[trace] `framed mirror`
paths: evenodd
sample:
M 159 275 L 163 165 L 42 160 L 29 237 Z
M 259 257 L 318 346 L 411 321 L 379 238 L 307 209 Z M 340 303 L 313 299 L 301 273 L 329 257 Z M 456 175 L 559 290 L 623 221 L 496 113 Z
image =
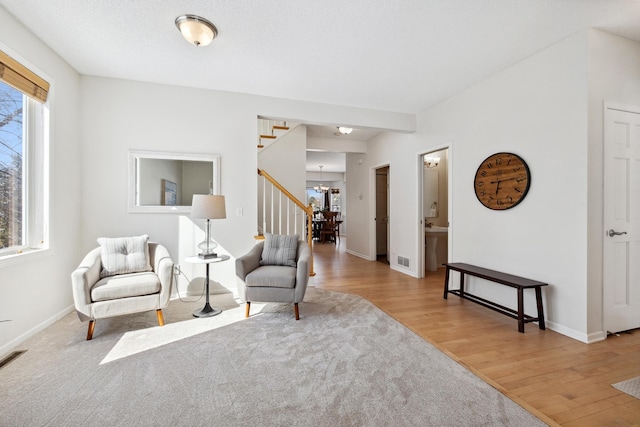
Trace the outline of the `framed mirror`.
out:
M 132 213 L 190 213 L 193 194 L 220 194 L 220 156 L 207 154 L 193 154 L 129 150 L 129 196 L 128 211 Z

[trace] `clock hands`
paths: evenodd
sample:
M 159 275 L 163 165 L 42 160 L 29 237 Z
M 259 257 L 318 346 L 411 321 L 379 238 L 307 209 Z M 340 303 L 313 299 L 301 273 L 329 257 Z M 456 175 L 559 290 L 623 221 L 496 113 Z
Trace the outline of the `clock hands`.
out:
M 493 181 L 489 182 L 492 184 L 500 184 L 498 183 L 510 180 L 514 180 L 517 178 L 515 177 L 510 177 L 512 178 L 500 179 Z
M 492 184 L 497 184 L 496 187 L 496 195 L 498 194 L 499 190 L 500 183 L 505 181 L 514 180 L 516 179 L 516 177 L 513 177 L 509 178 L 501 179 L 497 179 L 494 181 L 489 182 Z

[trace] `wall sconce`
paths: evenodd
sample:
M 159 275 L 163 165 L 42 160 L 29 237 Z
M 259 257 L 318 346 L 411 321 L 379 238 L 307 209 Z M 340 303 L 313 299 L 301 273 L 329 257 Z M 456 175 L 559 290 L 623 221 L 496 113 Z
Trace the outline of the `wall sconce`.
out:
M 204 18 L 194 15 L 183 15 L 176 18 L 175 23 L 176 26 L 186 40 L 190 43 L 196 46 L 206 46 L 219 34 L 214 24 Z
M 430 168 L 437 167 L 440 161 L 440 157 L 433 157 L 427 156 L 429 157 L 425 157 L 424 161 L 424 165 L 428 168 Z

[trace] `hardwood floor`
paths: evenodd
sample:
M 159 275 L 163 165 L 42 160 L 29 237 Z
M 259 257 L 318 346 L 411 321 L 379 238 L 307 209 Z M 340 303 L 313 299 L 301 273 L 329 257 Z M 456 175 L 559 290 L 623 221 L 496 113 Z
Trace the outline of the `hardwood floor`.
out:
M 382 262 L 368 261 L 344 252 L 346 241 L 344 237 L 338 246 L 328 243 L 314 245 L 315 276 L 312 283 L 318 288 L 357 294 L 368 300 L 548 424 L 572 427 L 597 426 L 640 426 L 640 400 L 617 390 L 611 384 L 640 375 L 640 330 L 618 336 L 612 336 L 603 342 L 585 344 L 547 329 L 543 331 L 531 323 L 526 325 L 524 334 L 518 333 L 516 320 L 452 295 L 447 300 L 443 299 L 444 269 L 419 280 L 393 270 Z

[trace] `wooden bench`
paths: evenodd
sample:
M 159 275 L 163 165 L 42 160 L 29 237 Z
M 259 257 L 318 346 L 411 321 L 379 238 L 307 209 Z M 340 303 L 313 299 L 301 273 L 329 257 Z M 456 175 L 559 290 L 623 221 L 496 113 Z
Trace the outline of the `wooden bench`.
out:
M 518 331 L 524 334 L 524 323 L 537 321 L 541 330 L 545 329 L 543 305 L 541 291 L 541 286 L 547 286 L 547 283 L 540 282 L 464 263 L 445 263 L 446 271 L 444 290 L 444 299 L 447 299 L 448 293 L 452 293 L 457 295 L 462 298 L 469 300 L 496 311 L 518 320 Z M 477 277 L 511 287 L 517 289 L 517 311 L 490 301 L 471 294 L 465 291 L 465 274 Z M 524 298 L 523 291 L 526 289 L 535 289 L 538 317 L 527 316 L 524 312 Z M 460 285 L 459 289 L 449 290 L 449 279 L 451 269 L 460 273 Z

